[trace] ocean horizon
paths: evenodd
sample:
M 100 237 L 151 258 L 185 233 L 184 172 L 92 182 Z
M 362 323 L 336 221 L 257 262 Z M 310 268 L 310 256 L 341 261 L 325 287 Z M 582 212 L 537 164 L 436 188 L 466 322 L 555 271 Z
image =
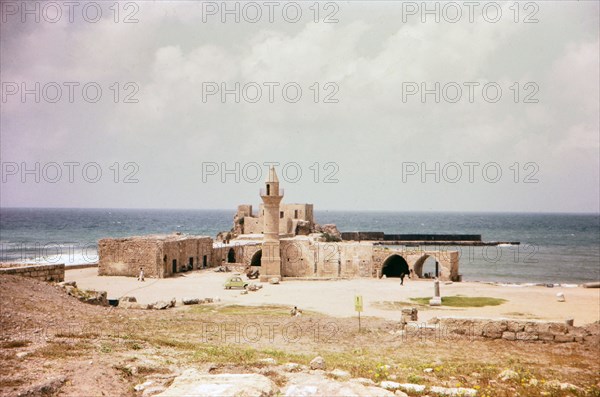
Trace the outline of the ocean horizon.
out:
M 349 211 L 337 210 L 315 210 L 315 221 L 320 224 L 335 223 L 340 231 L 376 231 L 391 234 L 425 233 L 432 234 L 480 234 L 483 241 L 520 241 L 520 246 L 476 247 L 428 246 L 423 248 L 429 250 L 458 250 L 460 254 L 460 273 L 465 281 L 491 281 L 513 283 L 580 283 L 600 280 L 600 213 L 457 212 L 362 210 Z M 231 228 L 235 210 L 187 209 L 68 208 L 0 208 L 0 262 L 63 263 L 68 265 L 97 262 L 97 241 L 102 238 L 177 232 L 215 237 L 217 233 Z

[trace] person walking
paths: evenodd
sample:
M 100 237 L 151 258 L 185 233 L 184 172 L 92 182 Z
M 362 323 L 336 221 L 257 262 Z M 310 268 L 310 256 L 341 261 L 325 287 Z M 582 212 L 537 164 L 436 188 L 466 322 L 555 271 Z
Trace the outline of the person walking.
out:
M 139 281 L 143 282 L 145 281 L 144 276 L 144 272 L 142 267 L 140 267 L 140 271 L 138 279 Z

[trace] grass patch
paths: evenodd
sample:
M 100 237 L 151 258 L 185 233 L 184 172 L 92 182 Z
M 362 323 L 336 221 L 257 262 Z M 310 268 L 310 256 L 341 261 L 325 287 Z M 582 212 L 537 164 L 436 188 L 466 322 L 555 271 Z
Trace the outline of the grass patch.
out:
M 374 307 L 383 310 L 388 310 L 392 311 L 397 310 L 401 310 L 408 307 L 420 306 L 424 306 L 423 304 L 414 302 L 392 301 L 378 301 L 371 304 Z
M 470 297 L 458 295 L 454 296 L 450 296 L 442 297 L 442 306 L 453 307 L 474 307 L 497 306 L 507 302 L 507 300 L 498 298 L 486 297 Z M 410 298 L 411 301 L 424 305 L 428 305 L 431 297 L 422 297 L 418 298 Z
M 73 357 L 80 356 L 82 352 L 91 349 L 91 344 L 79 342 L 74 344 L 70 344 L 61 342 L 50 342 L 50 343 L 42 347 L 35 352 L 34 355 L 37 356 L 50 359 L 60 359 Z
M 28 340 L 15 340 L 13 341 L 6 341 L 1 343 L 0 346 L 2 348 L 17 348 L 29 346 L 28 345 L 32 342 Z

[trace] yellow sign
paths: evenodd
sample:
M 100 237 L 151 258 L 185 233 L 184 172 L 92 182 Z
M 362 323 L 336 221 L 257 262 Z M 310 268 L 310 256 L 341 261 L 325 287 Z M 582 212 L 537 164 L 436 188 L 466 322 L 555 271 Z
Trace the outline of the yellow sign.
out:
M 362 296 L 357 296 L 359 295 L 355 296 L 355 311 L 360 313 L 361 312 L 363 311 L 363 301 Z

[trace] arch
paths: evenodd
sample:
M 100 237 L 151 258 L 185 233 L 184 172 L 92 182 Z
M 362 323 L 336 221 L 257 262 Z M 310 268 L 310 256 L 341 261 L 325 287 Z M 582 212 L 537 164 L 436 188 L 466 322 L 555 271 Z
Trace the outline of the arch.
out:
M 436 276 L 436 262 L 438 262 L 437 257 L 427 254 L 425 254 L 416 261 L 414 265 L 414 271 L 415 275 L 419 278 L 431 278 L 440 277 L 441 269 L 438 263 Z
M 236 259 L 235 252 L 233 248 L 230 248 L 228 252 L 227 258 L 227 262 L 230 263 L 236 263 Z
M 261 266 L 262 253 L 262 249 L 260 249 L 254 253 L 251 259 L 251 266 Z
M 397 254 L 393 254 L 385 259 L 382 265 L 382 269 L 381 276 L 385 275 L 387 277 L 400 277 L 401 274 L 409 275 L 409 267 L 407 261 L 401 256 Z

